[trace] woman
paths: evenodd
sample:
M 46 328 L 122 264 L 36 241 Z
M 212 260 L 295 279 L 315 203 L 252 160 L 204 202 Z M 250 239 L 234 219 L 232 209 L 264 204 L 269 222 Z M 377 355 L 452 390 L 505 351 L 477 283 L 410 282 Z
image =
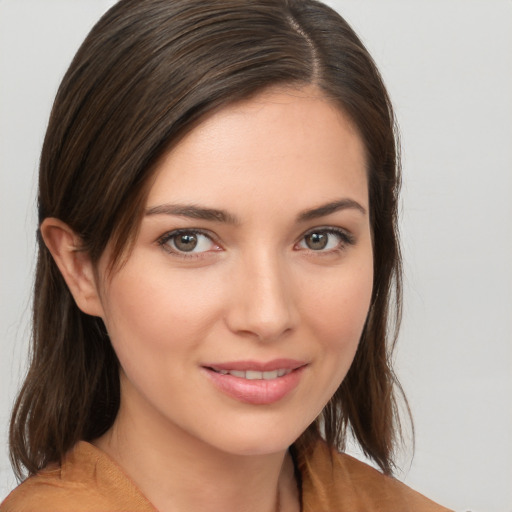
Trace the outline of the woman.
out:
M 396 224 L 399 171 L 391 106 L 377 69 L 359 39 L 338 14 L 315 1 L 277 0 L 121 0 L 99 21 L 78 52 L 57 94 L 42 152 L 39 189 L 39 253 L 34 300 L 33 356 L 30 371 L 16 403 L 11 424 L 11 458 L 20 478 L 25 470 L 30 477 L 5 500 L 1 511 L 30 510 L 229 510 L 264 511 L 445 510 L 392 478 L 393 452 L 399 432 L 394 393 L 397 384 L 389 363 L 393 340 L 388 329 L 400 312 L 400 261 Z M 380 468 L 382 473 L 339 453 L 349 431 Z

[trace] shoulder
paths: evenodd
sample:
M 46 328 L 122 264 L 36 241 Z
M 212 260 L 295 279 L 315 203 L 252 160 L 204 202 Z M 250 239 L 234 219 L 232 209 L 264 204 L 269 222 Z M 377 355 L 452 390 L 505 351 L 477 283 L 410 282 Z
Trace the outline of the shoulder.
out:
M 107 512 L 156 512 L 153 507 L 117 465 L 102 452 L 89 443 L 80 442 L 66 455 L 61 465 L 46 469 L 26 480 L 13 490 L 0 506 L 0 512 L 70 512 L 88 512 L 92 510 Z
M 330 450 L 325 443 L 319 442 L 308 457 L 299 457 L 299 469 L 301 473 L 303 494 L 303 512 L 326 512 L 335 510 L 339 512 L 356 512 L 360 511 L 371 512 L 449 512 L 449 510 L 437 504 L 394 478 L 388 476 L 348 455 Z

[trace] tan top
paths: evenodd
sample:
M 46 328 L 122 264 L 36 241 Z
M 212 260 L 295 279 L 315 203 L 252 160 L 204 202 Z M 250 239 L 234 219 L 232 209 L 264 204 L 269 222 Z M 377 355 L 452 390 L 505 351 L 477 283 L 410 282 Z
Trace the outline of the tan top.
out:
M 103 452 L 89 443 L 81 441 L 65 457 L 61 466 L 43 470 L 35 476 L 29 478 L 14 490 L 0 506 L 0 512 L 156 512 L 156 510 L 118 465 Z M 334 453 L 332 466 L 329 450 L 325 444 L 319 443 L 310 457 L 299 461 L 299 470 L 301 474 L 303 512 L 450 512 L 445 508 L 438 505 L 396 480 L 345 454 Z

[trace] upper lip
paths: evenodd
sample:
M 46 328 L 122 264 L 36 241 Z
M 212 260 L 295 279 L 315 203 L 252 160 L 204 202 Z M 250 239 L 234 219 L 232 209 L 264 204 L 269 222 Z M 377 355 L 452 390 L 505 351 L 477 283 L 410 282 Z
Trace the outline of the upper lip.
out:
M 241 361 L 237 361 L 207 364 L 203 365 L 206 368 L 210 368 L 216 370 L 221 370 L 256 371 L 265 372 L 279 370 L 279 369 L 294 370 L 308 364 L 304 361 L 292 359 L 282 358 L 265 362 L 249 360 Z

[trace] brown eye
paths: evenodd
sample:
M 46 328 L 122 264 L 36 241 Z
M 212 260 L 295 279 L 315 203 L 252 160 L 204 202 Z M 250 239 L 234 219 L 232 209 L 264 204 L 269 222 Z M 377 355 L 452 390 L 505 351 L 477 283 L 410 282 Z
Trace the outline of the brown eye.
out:
M 178 230 L 165 234 L 158 242 L 160 246 L 161 246 L 169 252 L 177 254 L 196 254 L 205 253 L 211 251 L 219 250 L 219 248 L 209 235 L 201 233 L 200 231 L 192 230 Z
M 318 228 L 310 231 L 304 235 L 298 244 L 299 248 L 322 253 L 328 253 L 335 250 L 344 248 L 349 245 L 353 245 L 355 241 L 352 235 L 339 228 L 333 227 L 328 227 L 324 228 Z
M 173 244 L 177 250 L 184 252 L 191 252 L 197 247 L 198 243 L 198 239 L 196 234 L 190 233 L 185 233 L 177 235 L 173 238 Z
M 329 234 L 324 232 L 320 232 L 316 233 L 310 233 L 304 237 L 305 244 L 309 249 L 314 250 L 322 250 L 326 248 L 328 244 L 329 238 Z

